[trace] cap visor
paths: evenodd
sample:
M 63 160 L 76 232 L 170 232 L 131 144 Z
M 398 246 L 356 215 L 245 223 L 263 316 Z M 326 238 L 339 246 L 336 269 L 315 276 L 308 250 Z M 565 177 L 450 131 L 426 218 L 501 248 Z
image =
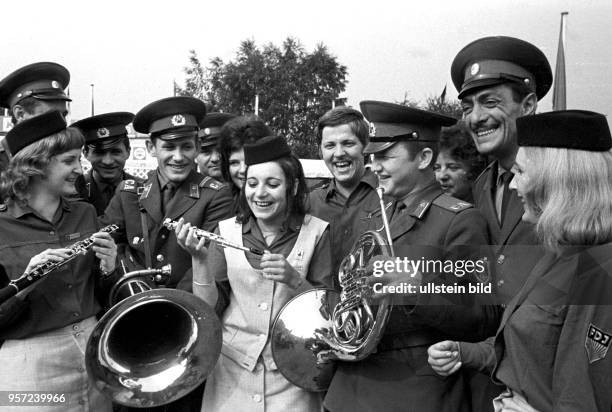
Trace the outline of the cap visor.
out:
M 481 88 L 488 87 L 505 83 L 509 82 L 511 81 L 507 79 L 493 78 L 483 79 L 473 81 L 463 87 L 458 95 L 458 98 L 461 99 L 470 93 L 476 90 Z
M 380 152 L 387 149 L 397 143 L 397 141 L 392 141 L 390 142 L 372 142 L 368 143 L 368 144 L 364 150 L 364 154 L 372 154 Z

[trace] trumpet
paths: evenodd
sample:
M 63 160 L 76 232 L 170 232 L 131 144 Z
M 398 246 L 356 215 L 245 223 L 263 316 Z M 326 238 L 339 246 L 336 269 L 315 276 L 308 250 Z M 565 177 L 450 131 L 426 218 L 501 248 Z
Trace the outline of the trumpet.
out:
M 205 238 L 212 241 L 216 243 L 220 246 L 224 248 L 228 247 L 252 253 L 256 255 L 263 256 L 264 252 L 259 249 L 255 248 L 251 248 L 240 245 L 234 243 L 229 241 L 217 234 L 200 229 L 195 229 L 195 235 L 199 238 Z M 178 225 L 178 221 L 173 221 L 168 218 L 163 221 L 163 226 L 171 230 L 175 230 Z
M 73 260 L 80 255 L 84 255 L 94 245 L 94 236 L 82 240 L 68 247 L 70 256 L 58 262 L 46 262 L 39 265 L 30 271 L 24 274 L 19 278 L 12 281 L 4 288 L 0 289 L 0 303 L 4 302 L 22 290 L 34 283 L 44 278 L 53 271 L 58 268 Z M 117 225 L 112 224 L 101 229 L 100 232 L 112 233 L 119 229 Z

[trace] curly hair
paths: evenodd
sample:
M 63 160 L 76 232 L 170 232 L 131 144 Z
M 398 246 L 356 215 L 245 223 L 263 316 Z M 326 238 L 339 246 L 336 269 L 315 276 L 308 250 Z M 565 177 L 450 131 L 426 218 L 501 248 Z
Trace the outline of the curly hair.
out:
M 272 130 L 259 118 L 254 115 L 248 115 L 246 116 L 239 116 L 229 120 L 222 127 L 217 145 L 217 149 L 220 155 L 221 161 L 221 170 L 223 179 L 227 182 L 232 182 L 229 170 L 229 158 L 233 152 L 237 151 L 242 149 L 246 143 L 252 143 L 263 137 L 268 136 L 273 134 Z M 232 184 L 232 191 L 236 193 L 240 190 Z
M 47 169 L 53 157 L 57 155 L 74 149 L 78 149 L 82 148 L 85 142 L 83 135 L 78 129 L 70 127 L 69 128 L 44 138 L 27 146 L 15 154 L 11 159 L 7 169 L 0 176 L 0 197 L 10 201 L 24 203 L 27 193 L 28 188 L 32 178 L 36 176 L 43 176 L 47 173 Z
M 303 169 L 299 159 L 293 155 L 289 155 L 274 160 L 281 168 L 284 174 L 287 184 L 286 196 L 287 208 L 285 212 L 285 217 L 287 218 L 292 215 L 302 215 L 306 213 L 307 209 L 308 188 L 306 182 Z M 240 191 L 238 202 L 237 222 L 243 224 L 247 222 L 253 213 L 248 204 L 245 194 L 245 186 Z M 247 177 L 248 175 L 248 167 L 247 169 Z
M 486 156 L 482 155 L 478 152 L 470 134 L 463 122 L 459 122 L 451 127 L 443 127 L 440 135 L 440 139 L 438 145 L 438 152 L 444 152 L 454 159 L 459 160 L 469 167 L 468 173 L 467 177 L 469 181 L 474 181 L 486 167 L 488 162 Z

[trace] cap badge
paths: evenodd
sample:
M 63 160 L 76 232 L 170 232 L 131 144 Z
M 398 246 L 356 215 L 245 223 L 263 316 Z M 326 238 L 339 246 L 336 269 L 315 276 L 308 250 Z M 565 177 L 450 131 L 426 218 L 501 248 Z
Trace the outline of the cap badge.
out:
M 51 82 L 51 86 L 54 88 L 59 89 L 61 88 L 59 82 L 58 82 L 54 80 Z
M 479 72 L 480 68 L 478 63 L 475 63 L 471 65 L 470 70 L 470 74 L 473 76 L 477 74 Z
M 374 123 L 372 122 L 370 122 L 369 127 L 369 137 L 376 137 L 376 128 Z
M 176 115 L 175 115 L 171 118 L 171 122 L 172 126 L 181 126 L 185 125 L 185 117 L 182 115 L 178 114 Z
M 211 133 L 211 132 L 210 128 L 205 128 L 203 131 L 205 135 L 210 135 Z
M 100 138 L 104 138 L 109 136 L 110 134 L 110 133 L 108 129 L 103 127 L 104 128 L 99 128 L 97 131 L 97 137 Z

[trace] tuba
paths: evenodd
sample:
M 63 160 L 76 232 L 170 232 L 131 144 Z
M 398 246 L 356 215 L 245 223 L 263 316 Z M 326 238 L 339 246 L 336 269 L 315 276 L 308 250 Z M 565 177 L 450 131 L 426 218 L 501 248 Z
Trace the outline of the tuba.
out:
M 370 304 L 371 290 L 367 285 L 368 265 L 376 257 L 394 255 L 389 226 L 383 199 L 383 188 L 378 188 L 383 224 L 387 240 L 383 238 L 378 231 L 367 231 L 359 237 L 341 263 L 338 277 L 341 289 L 340 294 L 330 289 L 315 289 L 301 293 L 288 302 L 279 312 L 273 326 L 271 340 L 272 352 L 275 363 L 285 378 L 297 386 L 309 391 L 318 392 L 327 390 L 336 367 L 334 360 L 360 361 L 373 352 L 381 338 L 392 308 L 389 296 L 383 297 L 376 306 Z
M 147 269 L 127 273 L 111 288 L 110 299 L 111 309 L 101 318 L 91 334 L 86 349 L 86 365 L 88 374 L 97 388 L 116 403 L 126 406 L 140 408 L 160 406 L 169 403 L 186 395 L 203 382 L 213 369 L 220 354 L 222 339 L 220 321 L 209 305 L 189 292 L 165 288 L 155 289 L 157 284 L 165 282 L 170 273 L 170 264 L 160 269 Z

